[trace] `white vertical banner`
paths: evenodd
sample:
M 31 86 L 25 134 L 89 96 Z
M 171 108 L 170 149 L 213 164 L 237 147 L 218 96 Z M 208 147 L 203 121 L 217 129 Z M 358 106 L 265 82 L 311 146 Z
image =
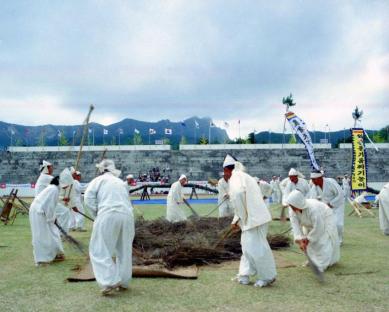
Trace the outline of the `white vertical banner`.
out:
M 317 170 L 320 171 L 321 169 L 316 160 L 314 154 L 314 150 L 311 138 L 307 128 L 305 122 L 292 112 L 289 112 L 285 114 L 286 118 L 291 126 L 293 130 L 299 137 L 303 143 L 308 153 L 310 160 L 312 168 Z

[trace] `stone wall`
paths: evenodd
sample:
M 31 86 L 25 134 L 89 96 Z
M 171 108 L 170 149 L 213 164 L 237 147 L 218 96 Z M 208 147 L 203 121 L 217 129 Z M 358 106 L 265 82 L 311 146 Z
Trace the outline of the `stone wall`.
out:
M 105 157 L 114 159 L 118 168 L 122 170 L 124 176 L 130 173 L 136 174 L 148 172 L 151 168 L 156 167 L 163 169 L 169 168 L 171 177 L 175 179 L 182 173 L 187 174 L 191 180 L 206 180 L 210 177 L 216 178 L 222 170 L 222 163 L 226 154 L 230 153 L 240 160 L 247 168 L 250 174 L 268 180 L 273 175 L 286 176 L 290 167 L 295 167 L 306 175 L 310 173 L 310 165 L 307 153 L 302 149 L 278 150 L 214 150 L 150 151 L 108 151 Z M 0 152 L 1 157 L 0 166 L 0 183 L 27 183 L 37 181 L 39 163 L 43 158 L 53 163 L 55 169 L 54 173 L 58 174 L 64 167 L 73 165 L 78 153 L 70 152 Z M 352 156 L 350 149 L 316 149 L 315 154 L 319 162 L 326 171 L 326 175 L 330 177 L 350 173 Z M 368 149 L 368 179 L 372 182 L 382 182 L 389 181 L 389 149 L 382 149 L 378 152 L 372 149 Z M 96 175 L 95 164 L 101 160 L 102 152 L 88 151 L 83 154 L 80 169 L 83 174 L 83 181 L 88 181 Z

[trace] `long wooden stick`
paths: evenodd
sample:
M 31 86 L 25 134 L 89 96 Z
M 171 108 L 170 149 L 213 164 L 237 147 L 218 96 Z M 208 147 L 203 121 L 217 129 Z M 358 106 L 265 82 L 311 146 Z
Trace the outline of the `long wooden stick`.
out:
M 76 162 L 74 167 L 76 172 L 78 169 L 82 153 L 84 142 L 88 132 L 89 121 L 91 114 L 94 109 L 94 105 L 90 105 L 88 114 L 84 122 L 84 126 L 83 133 L 80 144 L 80 146 L 77 157 Z M 70 195 L 72 190 L 73 184 L 71 184 L 69 188 L 68 195 L 67 197 L 70 198 Z M 68 203 L 67 201 L 66 206 Z
M 198 218 L 199 218 L 199 216 L 197 212 L 192 208 L 188 201 L 184 198 L 183 201 L 191 211 L 194 216 Z

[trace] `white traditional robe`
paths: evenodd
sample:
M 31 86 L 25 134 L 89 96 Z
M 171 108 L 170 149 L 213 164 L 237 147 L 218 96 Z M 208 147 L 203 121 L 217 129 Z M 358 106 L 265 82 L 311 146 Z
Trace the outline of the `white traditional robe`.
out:
M 74 180 L 73 184 L 74 194 L 74 203 L 73 201 L 74 206 L 69 207 L 71 208 L 76 207 L 80 212 L 84 213 L 84 209 L 82 201 L 82 187 L 79 181 L 78 180 Z M 81 229 L 83 229 L 84 225 L 84 218 L 81 214 L 71 210 L 71 219 L 70 228 Z
M 387 183 L 382 189 L 378 195 L 379 209 L 379 218 L 380 228 L 383 232 L 385 235 L 389 235 L 389 183 Z
M 313 185 L 310 192 L 309 197 L 310 198 L 319 200 L 326 204 L 330 204 L 333 208 L 332 208 L 335 215 L 337 226 L 338 231 L 339 239 L 342 244 L 343 240 L 344 216 L 344 203 L 345 205 L 344 197 L 344 193 L 339 185 L 334 179 L 330 178 L 323 178 L 323 190 L 319 186 Z
M 73 184 L 69 195 L 70 186 L 64 189 L 60 188 L 59 196 L 59 200 L 56 209 L 56 215 L 58 224 L 63 228 L 66 233 L 68 233 L 71 227 L 72 229 L 74 224 L 73 219 L 73 212 L 71 209 L 72 207 L 76 207 L 76 191 Z M 68 204 L 64 200 L 65 198 L 69 198 Z
M 49 185 L 53 178 L 53 176 L 48 174 L 42 173 L 41 173 L 35 185 L 35 196 L 36 196 L 41 192 Z
M 286 201 L 290 193 L 295 190 L 299 190 L 306 198 L 309 195 L 310 189 L 308 182 L 304 179 L 299 177 L 297 182 L 296 184 L 291 181 L 290 181 L 289 177 L 282 181 L 282 188 L 281 186 L 282 194 L 282 202 L 283 206 L 288 206 L 287 202 Z
M 346 200 L 351 197 L 351 190 L 350 183 L 349 179 L 345 178 L 343 178 L 342 181 L 342 189 L 344 193 L 344 195 Z
M 99 285 L 104 288 L 117 285 L 127 288 L 132 276 L 132 245 L 134 237 L 134 221 L 133 210 L 126 189 L 123 184 L 123 181 L 116 177 L 111 172 L 107 172 L 90 182 L 85 192 L 84 199 L 85 204 L 90 210 L 95 219 L 90 243 L 89 252 L 91 262 L 96 280 Z M 116 260 L 111 259 L 116 255 Z
M 297 213 L 292 210 L 290 217 L 294 238 L 296 240 L 301 240 L 305 238 L 309 240 L 307 248 L 307 252 L 314 264 L 316 264 L 320 271 L 324 272 L 328 267 L 338 262 L 340 258 L 340 243 L 337 230 L 335 216 L 332 209 L 325 204 L 315 199 L 306 199 L 307 208 L 303 209 L 301 213 Z
M 177 181 L 172 184 L 167 197 L 167 208 L 166 219 L 171 222 L 176 222 L 183 221 L 187 220 L 184 210 L 180 208 L 180 204 L 182 204 L 184 199 L 183 188 L 180 182 L 181 181 Z
M 282 194 L 280 186 L 280 182 L 279 179 L 273 180 L 273 178 L 270 182 L 270 184 L 272 188 L 272 202 L 277 204 L 281 203 L 282 199 Z
M 234 212 L 231 204 L 229 198 L 227 198 L 229 195 L 229 187 L 227 181 L 223 178 L 221 178 L 218 182 L 217 188 L 218 192 L 218 199 L 219 213 L 219 217 L 226 217 L 233 216 Z
M 63 254 L 63 248 L 58 228 L 54 225 L 55 217 L 55 209 L 58 201 L 59 191 L 58 187 L 54 185 L 49 185 L 35 197 L 30 207 L 29 214 L 30 225 L 31 225 L 34 260 L 37 265 L 40 262 L 49 262 L 53 261 L 57 254 Z
M 274 258 L 267 239 L 268 224 L 272 219 L 271 215 L 266 205 L 263 200 L 263 196 L 259 187 L 255 179 L 246 173 L 235 169 L 232 173 L 229 183 L 230 200 L 233 207 L 235 215 L 232 223 L 238 223 L 242 231 L 241 237 L 242 255 L 239 270 L 239 276 L 246 277 L 253 275 L 262 280 L 269 281 L 273 280 L 277 276 Z

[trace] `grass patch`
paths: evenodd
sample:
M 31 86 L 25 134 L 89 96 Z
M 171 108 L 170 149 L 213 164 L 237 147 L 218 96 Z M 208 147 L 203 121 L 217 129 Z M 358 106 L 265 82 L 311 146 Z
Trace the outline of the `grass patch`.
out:
M 27 216 L 18 217 L 14 225 L 5 226 L 0 223 L 0 247 L 0 259 L 0 311 L 196 311 L 260 311 L 268 309 L 275 311 L 389 311 L 389 264 L 389 238 L 382 235 L 378 229 L 378 218 L 367 218 L 347 217 L 348 207 L 345 221 L 345 243 L 341 250 L 341 262 L 325 273 L 326 281 L 324 285 L 318 284 L 309 269 L 301 267 L 278 270 L 278 280 L 272 287 L 265 289 L 256 289 L 251 286 L 242 286 L 229 281 L 237 273 L 238 263 L 206 267 L 201 268 L 199 280 L 145 279 L 137 278 L 132 281 L 128 292 L 121 293 L 112 298 L 100 297 L 98 285 L 94 282 L 80 283 L 69 283 L 65 282 L 73 267 L 86 261 L 78 252 L 66 243 L 64 244 L 67 261 L 37 269 L 33 262 L 30 228 Z M 136 214 L 142 213 L 147 220 L 165 216 L 166 208 L 162 205 L 137 206 Z M 289 250 L 280 251 L 283 258 L 301 263 L 305 260 L 299 253 L 295 245 Z M 85 233 L 72 232 L 73 236 L 87 244 L 90 236 L 91 226 L 90 221 L 85 221 L 89 231 Z M 272 222 L 270 229 L 271 233 L 280 233 L 289 227 L 278 222 Z M 202 216 L 211 211 L 214 205 L 193 205 Z M 272 206 L 273 215 L 279 215 L 277 208 Z

